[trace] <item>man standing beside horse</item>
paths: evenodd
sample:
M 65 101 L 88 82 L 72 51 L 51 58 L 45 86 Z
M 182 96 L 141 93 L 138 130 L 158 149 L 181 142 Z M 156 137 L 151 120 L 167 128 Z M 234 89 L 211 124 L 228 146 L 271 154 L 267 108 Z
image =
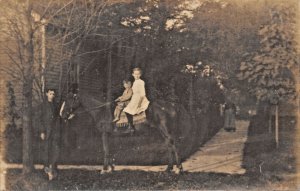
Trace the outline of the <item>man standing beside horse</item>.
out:
M 52 180 L 57 174 L 57 161 L 59 157 L 60 147 L 60 122 L 58 109 L 58 105 L 55 101 L 55 89 L 46 89 L 46 96 L 44 100 L 40 105 L 40 117 L 39 115 L 40 123 L 40 137 L 43 142 L 43 152 L 42 150 L 43 156 L 44 169 L 48 176 L 49 180 Z

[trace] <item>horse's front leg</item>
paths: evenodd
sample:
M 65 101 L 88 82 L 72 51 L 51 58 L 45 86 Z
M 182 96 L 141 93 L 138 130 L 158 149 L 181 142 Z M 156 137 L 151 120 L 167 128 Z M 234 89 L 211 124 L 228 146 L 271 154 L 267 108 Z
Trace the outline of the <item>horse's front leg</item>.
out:
M 165 171 L 166 172 L 170 173 L 171 172 L 173 171 L 174 159 L 173 151 L 172 147 L 170 143 L 170 140 L 166 139 L 165 141 L 167 142 L 165 144 L 167 145 L 168 161 L 168 165 Z
M 108 134 L 104 129 L 102 133 L 102 138 L 104 154 L 104 158 L 103 171 L 102 169 L 101 174 L 103 174 L 111 172 L 114 170 L 114 165 L 112 160 L 113 160 L 110 155 L 109 151 L 109 147 Z

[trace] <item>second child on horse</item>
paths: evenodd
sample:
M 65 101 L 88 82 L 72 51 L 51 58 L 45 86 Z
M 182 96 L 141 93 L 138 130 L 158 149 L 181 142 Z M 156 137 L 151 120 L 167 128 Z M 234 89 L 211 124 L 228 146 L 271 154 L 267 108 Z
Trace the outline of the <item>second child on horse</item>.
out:
M 123 96 L 118 97 L 115 101 L 117 102 L 117 105 L 114 112 L 114 118 L 113 122 L 115 122 L 119 121 L 122 110 L 127 106 L 130 101 L 131 98 L 133 93 L 131 86 L 131 81 L 128 80 L 124 80 L 123 83 L 123 85 L 125 89 L 122 95 Z

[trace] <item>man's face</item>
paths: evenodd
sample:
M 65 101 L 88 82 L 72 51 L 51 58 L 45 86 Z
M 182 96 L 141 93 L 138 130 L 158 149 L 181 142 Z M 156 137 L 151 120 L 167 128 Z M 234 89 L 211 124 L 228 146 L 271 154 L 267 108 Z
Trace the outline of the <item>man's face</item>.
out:
M 48 99 L 48 101 L 53 101 L 53 100 L 55 96 L 55 92 L 51 90 L 49 90 L 46 94 L 46 95 Z

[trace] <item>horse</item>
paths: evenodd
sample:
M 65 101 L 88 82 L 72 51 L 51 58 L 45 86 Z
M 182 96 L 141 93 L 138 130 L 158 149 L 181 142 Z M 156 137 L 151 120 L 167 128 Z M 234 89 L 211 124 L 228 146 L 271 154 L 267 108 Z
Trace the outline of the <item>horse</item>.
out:
M 102 139 L 104 155 L 104 162 L 103 169 L 100 173 L 105 173 L 113 171 L 115 166 L 113 157 L 110 153 L 109 143 L 109 139 L 110 135 L 114 135 L 114 124 L 112 120 L 111 103 L 107 102 L 103 100 L 95 99 L 88 95 L 80 95 L 80 99 L 78 99 L 71 101 L 66 101 L 64 108 L 62 112 L 64 117 L 63 123 L 67 124 L 70 127 L 77 130 L 84 129 L 81 126 L 90 122 L 95 129 L 102 134 Z M 168 151 L 168 164 L 165 170 L 166 172 L 170 172 L 173 170 L 177 173 L 182 173 L 183 169 L 180 156 L 176 144 L 176 138 L 172 133 L 177 127 L 177 122 L 176 122 L 178 113 L 176 104 L 161 100 L 154 100 L 149 106 L 147 110 L 147 121 L 142 124 L 142 126 L 146 126 L 153 127 L 152 129 L 156 129 L 163 138 Z M 73 114 L 71 119 L 68 119 L 69 114 Z M 76 107 L 72 106 L 76 105 Z

